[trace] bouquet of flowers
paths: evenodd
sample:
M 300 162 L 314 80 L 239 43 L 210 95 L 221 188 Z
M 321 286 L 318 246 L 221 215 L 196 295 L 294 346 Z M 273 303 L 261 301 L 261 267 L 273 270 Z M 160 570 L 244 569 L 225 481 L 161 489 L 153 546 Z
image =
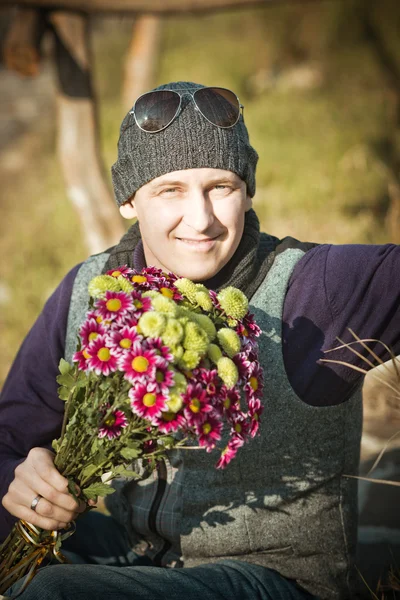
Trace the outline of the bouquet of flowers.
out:
M 78 347 L 71 365 L 63 359 L 60 363 L 59 397 L 66 402 L 61 437 L 53 442 L 56 468 L 69 480 L 69 490 L 75 497 L 78 484 L 81 498 L 88 500 L 114 492 L 108 482 L 117 477 L 138 477 L 132 468 L 132 461 L 143 458 L 151 469 L 173 448 L 202 448 L 209 452 L 213 451 L 221 440 L 224 426 L 228 435 L 215 467 L 225 468 L 242 445 L 257 434 L 262 410 L 262 373 L 258 360 L 257 339 L 260 331 L 248 309 L 248 301 L 241 291 L 232 287 L 226 288 L 217 294 L 204 286 L 154 268 L 147 268 L 139 272 L 125 266 L 93 278 L 89 284 L 90 304 L 86 317 L 79 330 Z M 41 530 L 24 521 L 19 521 L 0 548 L 0 594 L 26 574 L 25 588 L 44 558 L 54 555 L 62 563 L 61 541 L 73 532 L 73 526 L 65 532 Z

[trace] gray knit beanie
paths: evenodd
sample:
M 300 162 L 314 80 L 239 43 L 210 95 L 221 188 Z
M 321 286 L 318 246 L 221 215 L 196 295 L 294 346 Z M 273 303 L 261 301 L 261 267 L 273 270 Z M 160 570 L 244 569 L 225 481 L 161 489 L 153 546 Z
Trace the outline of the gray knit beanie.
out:
M 122 122 L 118 147 L 118 159 L 112 167 L 112 179 L 116 201 L 119 206 L 128 200 L 142 186 L 155 178 L 173 171 L 195 168 L 214 168 L 232 171 L 247 183 L 247 193 L 253 198 L 255 191 L 255 173 L 258 155 L 249 142 L 248 132 L 241 116 L 237 124 L 231 128 L 224 129 L 211 124 L 198 112 L 187 94 L 182 99 L 182 108 L 177 118 L 165 129 L 158 133 L 146 133 L 137 126 L 133 114 L 128 113 Z M 189 82 L 174 82 L 157 87 L 156 90 L 200 88 L 205 86 Z

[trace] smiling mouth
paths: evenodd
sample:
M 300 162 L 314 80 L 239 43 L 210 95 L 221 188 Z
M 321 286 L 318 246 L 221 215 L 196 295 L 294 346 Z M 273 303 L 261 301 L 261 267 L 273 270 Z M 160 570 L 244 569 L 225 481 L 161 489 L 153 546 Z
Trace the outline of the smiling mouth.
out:
M 219 236 L 216 236 L 212 238 L 197 239 L 185 238 L 176 238 L 178 241 L 184 244 L 193 248 L 197 248 L 200 249 L 202 248 L 207 249 L 211 247 L 217 240 Z

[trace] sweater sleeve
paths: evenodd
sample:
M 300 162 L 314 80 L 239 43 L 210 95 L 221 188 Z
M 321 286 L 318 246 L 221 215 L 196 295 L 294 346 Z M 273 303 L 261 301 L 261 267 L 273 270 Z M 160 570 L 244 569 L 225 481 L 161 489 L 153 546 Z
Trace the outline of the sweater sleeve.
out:
M 326 351 L 339 346 L 338 337 L 347 343 L 354 339 L 348 329 L 352 329 L 360 338 L 376 339 L 386 343 L 396 355 L 400 353 L 400 246 L 388 245 L 321 245 L 308 252 L 297 264 L 290 280 L 284 306 L 283 323 L 283 352 L 286 371 L 293 388 L 299 397 L 308 404 L 324 406 L 341 403 L 349 398 L 362 380 L 362 374 L 348 367 L 320 362 L 321 357 L 345 361 L 355 366 L 369 369 L 361 359 L 347 349 L 326 354 Z M 390 358 L 382 344 L 372 342 L 368 345 L 384 360 Z M 366 351 L 358 347 L 362 354 L 366 355 Z
M 80 264 L 70 271 L 46 303 L 43 310 L 22 344 L 12 366 L 5 383 L 0 398 L 0 497 L 4 496 L 13 478 L 15 467 L 25 459 L 32 447 L 44 447 L 51 448 L 51 441 L 59 435 L 63 418 L 64 404 L 58 397 L 56 379 L 60 359 L 64 354 L 64 348 L 69 305 L 73 283 Z M 0 541 L 6 537 L 16 519 L 0 505 Z

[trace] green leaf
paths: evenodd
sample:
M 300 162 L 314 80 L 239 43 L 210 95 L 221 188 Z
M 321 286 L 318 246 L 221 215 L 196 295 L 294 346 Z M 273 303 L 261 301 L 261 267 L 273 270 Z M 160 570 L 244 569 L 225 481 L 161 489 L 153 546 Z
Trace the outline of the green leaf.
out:
M 85 479 L 90 477 L 96 472 L 98 468 L 97 465 L 92 464 L 88 464 L 83 470 L 81 474 L 82 475 L 82 479 Z
M 59 398 L 64 401 L 67 401 L 69 398 L 69 394 L 70 394 L 69 390 L 65 387 L 61 386 L 63 387 L 59 387 L 57 391 L 58 393 Z
M 59 370 L 62 375 L 68 374 L 69 372 L 73 370 L 73 366 L 65 360 L 62 357 L 59 363 Z
M 124 459 L 128 460 L 132 460 L 139 457 L 141 454 L 140 450 L 137 448 L 130 448 L 126 447 L 121 449 L 120 453 Z
M 82 490 L 83 495 L 88 499 L 94 499 L 98 496 L 103 497 L 114 493 L 115 489 L 108 485 L 99 481 L 98 483 L 94 483 Z
M 118 471 L 117 475 L 120 476 L 129 478 L 138 479 L 140 478 L 140 475 L 136 472 L 132 470 L 123 468 Z
M 64 374 L 56 376 L 56 381 L 61 385 L 67 387 L 65 388 L 71 389 L 75 386 L 75 382 L 74 378 L 71 374 L 67 373 L 69 374 Z
M 56 453 L 58 453 L 60 448 L 60 440 L 56 439 L 55 438 L 52 442 L 52 447 Z

